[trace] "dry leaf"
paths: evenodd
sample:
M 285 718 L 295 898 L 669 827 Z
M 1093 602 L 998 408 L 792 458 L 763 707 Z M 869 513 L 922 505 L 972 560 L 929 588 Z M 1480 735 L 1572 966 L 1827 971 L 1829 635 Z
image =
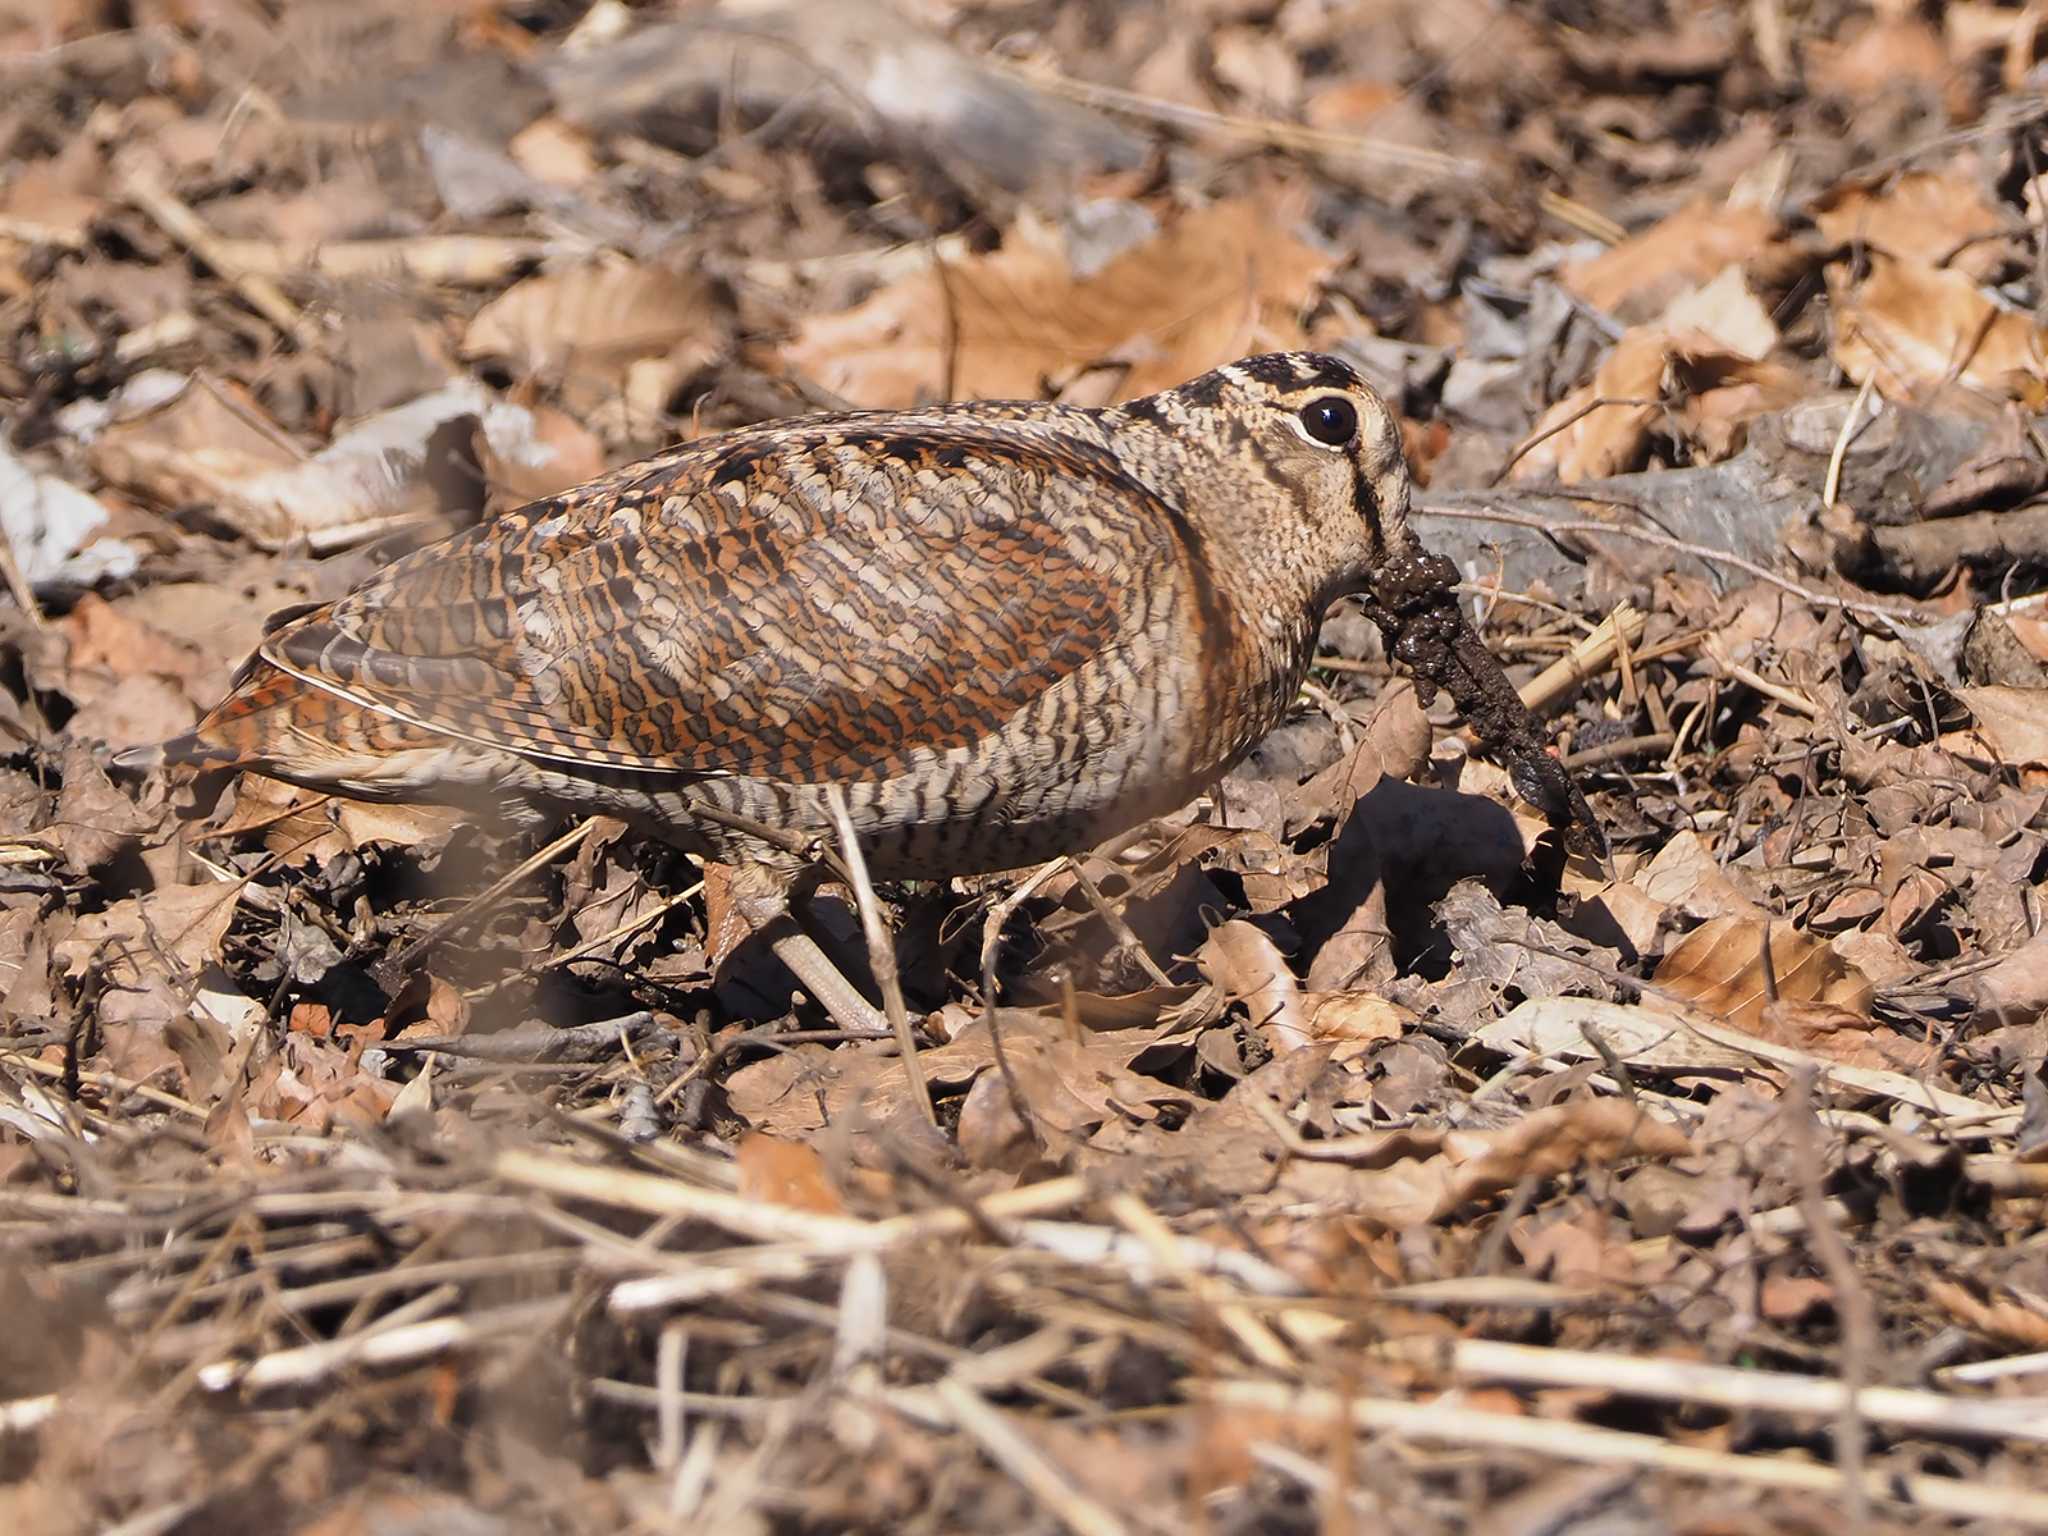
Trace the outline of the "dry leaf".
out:
M 1593 306 L 1633 319 L 1648 319 L 1681 293 L 1709 280 L 1729 264 L 1746 262 L 1765 248 L 1775 231 L 1777 221 L 1764 207 L 1718 205 L 1700 198 L 1589 261 L 1564 268 L 1560 279 L 1567 288 Z
M 1083 371 L 1104 364 L 1120 365 L 1110 393 L 1124 399 L 1163 389 L 1246 353 L 1297 345 L 1303 340 L 1297 317 L 1335 261 L 1287 232 L 1299 213 L 1290 201 L 1242 199 L 1184 213 L 1150 241 L 1117 257 L 1092 277 L 1075 276 L 1056 233 L 1040 220 L 1021 216 L 998 251 L 951 260 L 885 288 L 851 310 L 808 320 L 781 354 L 782 362 L 856 405 L 902 408 L 936 398 L 1031 398 L 1062 390 Z
M 1278 1192 L 1283 1198 L 1309 1194 L 1335 1202 L 1387 1227 L 1403 1228 L 1445 1218 L 1465 1204 L 1515 1187 L 1524 1178 L 1547 1178 L 1627 1160 L 1684 1156 L 1693 1149 L 1685 1135 L 1626 1100 L 1585 1097 L 1539 1109 L 1499 1131 L 1433 1133 L 1393 1132 L 1384 1139 L 1384 1152 L 1365 1161 L 1365 1169 L 1290 1166 Z
M 845 1206 L 827 1173 L 821 1155 L 809 1144 L 778 1139 L 758 1132 L 750 1132 L 741 1138 L 735 1153 L 738 1192 L 742 1198 L 825 1215 L 843 1215 Z
M 1768 912 L 1738 880 L 1744 878 L 1742 871 L 1724 869 L 1711 848 L 1695 831 L 1688 829 L 1673 835 L 1632 882 L 1649 898 L 1678 913 L 1700 919 L 1740 916 L 1762 919 Z
M 1655 325 L 1626 332 L 1601 363 L 1591 382 L 1563 398 L 1547 412 L 1529 437 L 1533 445 L 1514 465 L 1514 479 L 1553 478 L 1566 483 L 1599 479 L 1641 468 L 1660 434 L 1692 445 L 1703 460 L 1725 457 L 1741 447 L 1744 426 L 1755 416 L 1791 403 L 1805 392 L 1804 382 L 1790 367 L 1737 355 L 1704 333 L 1671 333 Z
M 1756 1060 L 1751 1054 L 1710 1041 L 1686 1027 L 1682 1018 L 1651 1003 L 1632 1005 L 1578 997 L 1555 996 L 1524 1001 L 1503 1017 L 1481 1024 L 1472 1038 L 1498 1053 L 1517 1056 L 1527 1053 L 1569 1061 L 1606 1060 L 1609 1054 L 1630 1065 L 1662 1071 L 1752 1069 Z
M 1967 980 L 1964 985 L 1975 1004 L 1977 1019 L 1986 1024 L 2025 1025 L 2048 1015 L 2048 929 L 2002 957 L 1988 969 Z
M 2003 686 L 1959 687 L 1953 693 L 1969 708 L 1976 721 L 1972 730 L 1943 737 L 1943 748 L 1965 756 L 2023 768 L 2048 767 L 2048 690 Z
M 461 344 L 464 358 L 500 357 L 520 376 L 559 380 L 565 405 L 572 411 L 587 411 L 622 392 L 632 362 L 660 357 L 687 373 L 709 361 L 723 345 L 714 304 L 703 278 L 657 265 L 595 264 L 526 279 L 485 305 L 472 320 Z
M 1835 361 L 1857 383 L 1873 376 L 1885 396 L 1904 400 L 1955 382 L 1990 394 L 2038 403 L 2048 351 L 2048 338 L 2026 315 L 1999 307 L 1965 272 L 1880 256 L 1873 258 L 1867 279 L 1851 288 L 1843 266 L 1829 268 L 1830 285 L 1840 317 L 1834 348 Z
M 1308 1045 L 1312 1035 L 1296 977 L 1269 935 L 1248 921 L 1232 920 L 1212 929 L 1196 958 L 1203 975 L 1234 1001 L 1242 1002 L 1248 1009 L 1252 1026 L 1263 1034 L 1276 1055 Z
M 1958 1324 L 2024 1352 L 2048 1349 L 2048 1317 L 2026 1299 L 1981 1298 L 1963 1284 L 1946 1279 L 1930 1278 L 1926 1285 L 1929 1298 L 1948 1311 Z
M 1844 183 L 1817 201 L 1812 210 L 1814 220 L 1828 240 L 1844 246 L 1855 243 L 1932 269 L 1950 257 L 1949 268 L 1979 279 L 1989 276 L 2008 259 L 2001 240 L 1966 243 L 1972 236 L 2000 233 L 2009 223 L 1986 199 L 1974 179 L 1952 170 L 1907 172 L 1876 184 Z
M 1665 308 L 1656 325 L 1674 335 L 1689 332 L 1703 336 L 1733 356 L 1754 361 L 1763 359 L 1776 347 L 1780 334 L 1769 313 L 1750 288 L 1741 266 L 1733 263 L 1708 282 L 1678 296 Z
M 1318 1040 L 1351 1043 L 1366 1043 L 1399 1038 L 1411 1013 L 1388 999 L 1368 991 L 1304 993 L 1303 1000 L 1313 1036 Z M 1332 1060 L 1345 1060 L 1344 1051 L 1334 1052 Z
M 29 586 L 42 592 L 92 586 L 105 579 L 129 577 L 138 570 L 143 550 L 131 541 L 101 536 L 110 517 L 106 507 L 97 499 L 56 476 L 35 471 L 0 440 L 0 531 Z
M 1913 1072 L 1925 1066 L 1928 1048 L 1877 1028 L 1866 1012 L 1823 1002 L 1802 1002 L 1783 999 L 1763 1007 L 1753 1031 L 1759 1039 L 1845 1065 L 1887 1071 Z
M 1954 69 L 1940 37 L 1919 17 L 1892 15 L 1877 18 L 1845 42 L 1816 38 L 1803 48 L 1806 78 L 1815 91 L 1839 95 L 1853 102 L 1867 103 L 1904 88 L 1916 87 L 1936 93 L 1963 73 Z M 1960 99 L 1949 104 L 1959 120 L 1973 115 L 1965 83 L 1958 78 L 1953 81 Z
M 1762 1035 L 1762 1019 L 1769 999 L 1761 951 L 1767 924 L 1747 916 L 1727 916 L 1710 920 L 1684 936 L 1666 954 L 1653 977 L 1660 991 L 1692 1003 L 1732 1028 Z M 1797 1003 L 1826 1003 L 1866 1017 L 1873 989 L 1869 981 L 1827 944 L 1782 922 L 1768 925 L 1771 959 L 1779 1000 Z
M 1061 1027 L 1056 1021 L 1020 1010 L 1003 1010 L 1004 1046 L 1010 1073 L 986 1069 L 977 1077 L 962 1107 L 956 1139 L 969 1162 L 976 1167 L 1014 1167 L 1038 1157 L 1040 1139 L 1048 1156 L 1063 1161 L 1107 1122 L 1150 1121 L 1156 1117 L 1155 1104 L 1198 1102 L 1154 1079 L 1128 1071 L 1128 1062 L 1142 1047 L 1135 1037 L 1152 1033 L 1138 1030 L 1122 1037 L 1094 1033 L 1077 1039 L 1047 1033 Z M 1010 1094 L 1014 1081 L 1030 1113 L 1037 1141 L 1023 1125 Z M 978 1044 L 985 1049 L 988 1036 L 981 1030 Z
M 266 549 L 301 539 L 320 552 L 358 541 L 474 494 L 480 506 L 482 488 L 466 458 L 476 428 L 493 455 L 531 469 L 552 464 L 558 448 L 535 437 L 532 413 L 498 400 L 473 380 L 462 380 L 360 421 L 314 455 L 302 455 L 248 401 L 201 375 L 168 402 L 107 429 L 94 444 L 94 465 L 106 479 L 172 508 L 206 504 L 214 517 Z M 476 426 L 451 441 L 466 417 Z
M 507 151 L 520 168 L 541 181 L 560 186 L 575 187 L 589 181 L 598 171 L 590 136 L 551 114 L 536 120 L 510 139 Z

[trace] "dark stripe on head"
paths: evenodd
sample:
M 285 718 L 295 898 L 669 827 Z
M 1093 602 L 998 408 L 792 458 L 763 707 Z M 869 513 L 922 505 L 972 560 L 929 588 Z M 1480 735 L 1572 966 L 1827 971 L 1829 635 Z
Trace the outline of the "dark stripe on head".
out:
M 1228 383 L 1226 376 L 1219 370 L 1201 376 L 1181 386 L 1173 392 L 1181 399 L 1190 405 L 1198 407 L 1212 407 L 1220 403 Z
M 1307 376 L 1303 381 L 1304 387 L 1320 387 L 1353 390 L 1363 387 L 1364 381 L 1354 368 L 1340 359 L 1326 354 L 1302 353 L 1294 357 L 1307 368 Z
M 1390 552 L 1386 548 L 1380 508 L 1377 498 L 1365 475 L 1353 460 L 1354 508 L 1367 527 L 1376 562 L 1385 560 Z
M 1271 353 L 1254 356 L 1243 360 L 1237 365 L 1245 375 L 1262 384 L 1279 389 L 1292 389 L 1302 382 L 1302 371 L 1298 365 L 1296 355 L 1288 353 Z
M 1363 383 L 1355 370 L 1341 360 L 1330 355 L 1310 352 L 1286 352 L 1265 354 L 1247 359 L 1238 365 L 1246 375 L 1273 388 L 1291 391 L 1315 388 L 1356 389 Z

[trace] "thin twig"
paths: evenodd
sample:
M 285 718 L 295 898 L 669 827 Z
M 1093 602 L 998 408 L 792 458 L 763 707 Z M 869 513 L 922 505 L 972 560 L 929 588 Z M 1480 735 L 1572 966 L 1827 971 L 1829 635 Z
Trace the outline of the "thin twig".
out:
M 1003 1413 L 989 1405 L 971 1386 L 950 1374 L 940 1379 L 932 1390 L 959 1429 L 971 1437 L 995 1463 L 1077 1536 L 1121 1536 L 1127 1527 L 1109 1507 L 1082 1493 L 1056 1463 Z
M 1641 755 L 1664 752 L 1675 744 L 1674 732 L 1662 732 L 1623 738 L 1569 753 L 1561 759 L 1565 768 L 1577 770 L 1602 766 Z
M 1822 506 L 1834 506 L 1838 499 L 1845 458 L 1850 444 L 1861 429 L 1858 423 L 1875 387 L 1875 370 L 1864 380 L 1843 422 L 1831 452 L 1823 487 Z
M 1265 1415 L 1294 1415 L 1327 1423 L 1343 1421 L 1360 1430 L 1428 1443 L 1526 1452 L 1577 1461 L 1645 1467 L 1719 1482 L 1788 1489 L 1838 1497 L 1845 1492 L 1845 1478 L 1838 1469 L 1786 1457 L 1726 1453 L 1671 1442 L 1656 1436 L 1469 1408 L 1451 1396 L 1428 1403 L 1340 1394 L 1281 1382 L 1190 1379 L 1182 1389 L 1220 1409 Z M 1889 1503 L 1943 1514 L 2048 1530 L 2048 1495 L 1986 1482 L 1901 1474 L 1884 1480 L 1874 1492 Z
M 910 1093 L 928 1123 L 935 1127 L 938 1123 L 904 999 L 892 936 L 868 876 L 864 858 L 842 785 L 831 783 L 824 786 L 827 805 L 839 836 L 841 851 L 869 949 L 871 966 L 883 996 L 884 1011 L 899 1045 Z
M 1541 713 L 1572 691 L 1616 663 L 1624 649 L 1642 636 L 1648 617 L 1624 601 L 1566 655 L 1554 662 L 1518 690 L 1519 696 L 1532 713 Z
M 1462 1378 L 1534 1387 L 1595 1388 L 1634 1397 L 1739 1411 L 1834 1417 L 1841 1414 L 1851 1395 L 1847 1382 L 1785 1372 L 1712 1365 L 1696 1361 L 1528 1345 L 1484 1339 L 1457 1339 L 1449 1343 L 1450 1368 Z M 1919 1389 L 1867 1387 L 1860 1389 L 1862 1415 L 1868 1422 L 1944 1435 L 2048 1442 L 2048 1417 L 2041 1402 L 1958 1397 Z M 1426 1358 L 1441 1347 L 1438 1340 L 1415 1339 L 1387 1346 L 1396 1355 Z
M 980 976 L 983 998 L 983 1018 L 990 1035 L 991 1049 L 1012 1109 L 1034 1143 L 1042 1152 L 1047 1146 L 1009 1060 L 998 1012 L 995 961 L 1001 933 L 1008 920 L 1043 883 L 1068 862 L 1065 855 L 1046 862 L 991 908 L 984 922 L 980 953 Z
M 1797 1170 L 1807 1241 L 1829 1279 L 1841 1328 L 1841 1399 L 1834 1426 L 1835 1457 L 1845 1483 L 1845 1519 L 1850 1530 L 1868 1529 L 1871 1488 L 1865 1470 L 1865 1418 L 1860 1402 L 1876 1343 L 1877 1327 L 1870 1299 L 1841 1235 L 1824 1210 L 1823 1167 L 1815 1114 L 1816 1075 L 1809 1070 L 1796 1073 L 1794 1091 L 1786 1097 L 1785 1108 Z M 1768 925 L 1763 940 L 1768 947 Z
M 123 194 L 178 242 L 230 284 L 256 312 L 302 350 L 312 350 L 319 344 L 319 331 L 288 299 L 269 277 L 240 267 L 219 238 L 194 211 L 151 177 L 138 173 L 125 180 Z
M 1489 480 L 1489 485 L 1498 485 L 1524 457 L 1544 442 L 1571 428 L 1599 410 L 1612 407 L 1655 408 L 1667 404 L 1662 398 L 1597 396 L 1563 419 L 1536 433 L 1519 444 Z
M 896 1041 L 894 1032 L 838 1029 L 788 1030 L 775 1023 L 742 1032 L 712 1046 L 701 1054 L 691 1066 L 664 1087 L 655 1100 L 657 1105 L 667 1105 L 693 1082 L 707 1075 L 728 1056 L 744 1048 L 757 1045 L 775 1049 L 794 1044 L 813 1043 L 835 1044 L 857 1041 Z
M 1027 70 L 996 61 L 983 61 L 987 66 L 1038 89 L 1065 96 L 1097 109 L 1232 140 L 1306 152 L 1339 159 L 1357 159 L 1403 165 L 1439 175 L 1469 179 L 1482 173 L 1477 162 L 1403 143 L 1314 128 L 1288 122 L 1221 113 L 1035 69 Z

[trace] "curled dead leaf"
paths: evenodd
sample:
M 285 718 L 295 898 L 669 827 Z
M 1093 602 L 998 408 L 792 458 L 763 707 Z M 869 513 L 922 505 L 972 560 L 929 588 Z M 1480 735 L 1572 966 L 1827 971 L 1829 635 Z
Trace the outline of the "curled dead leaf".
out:
M 1965 272 L 1909 260 L 1874 255 L 1866 278 L 1852 285 L 1846 265 L 1829 268 L 1829 284 L 1840 318 L 1833 350 L 1837 363 L 1857 383 L 1872 377 L 1886 397 L 1904 399 L 1957 383 L 1979 391 L 2036 403 L 2048 371 L 2048 336 L 2023 313 L 2002 308 Z
M 1513 466 L 1516 479 L 1552 477 L 1567 483 L 1603 478 L 1641 468 L 1659 434 L 1686 443 L 1703 459 L 1724 458 L 1741 447 L 1749 420 L 1793 402 L 1806 392 L 1802 378 L 1785 366 L 1744 356 L 1706 333 L 1645 326 L 1626 333 L 1604 359 L 1591 382 L 1556 402 L 1530 435 L 1531 448 Z
M 1685 935 L 1666 953 L 1653 978 L 1662 993 L 1690 1002 L 1736 1029 L 1757 1033 L 1770 1001 L 1764 965 L 1764 937 L 1768 930 L 1770 959 L 1779 1002 L 1828 1004 L 1867 1019 L 1873 989 L 1868 979 L 1825 942 L 1783 923 L 1767 925 L 1755 918 L 1735 915 L 1713 918 Z
M 1649 318 L 1680 293 L 1708 280 L 1731 263 L 1741 263 L 1763 251 L 1776 229 L 1776 218 L 1765 208 L 1749 205 L 1725 205 L 1697 198 L 1652 226 L 1620 242 L 1592 260 L 1567 267 L 1561 275 L 1564 285 L 1591 305 L 1632 318 Z
M 1388 1227 L 1402 1228 L 1445 1218 L 1467 1203 L 1512 1189 L 1525 1178 L 1548 1178 L 1631 1160 L 1681 1157 L 1692 1151 L 1686 1135 L 1627 1100 L 1584 1097 L 1542 1108 L 1499 1130 L 1445 1132 L 1440 1139 L 1408 1132 L 1390 1133 L 1364 1170 L 1289 1169 L 1281 1193 L 1342 1201 L 1346 1208 Z
M 1234 919 L 1213 929 L 1197 955 L 1197 965 L 1213 985 L 1248 1008 L 1253 1027 L 1261 1032 L 1277 1055 L 1309 1044 L 1312 1032 L 1297 979 L 1269 934 L 1249 922 Z
M 952 258 L 889 286 L 848 311 L 808 319 L 781 353 L 783 363 L 861 407 L 906 407 L 935 398 L 1032 398 L 1065 389 L 1085 369 L 1114 364 L 1113 398 L 1135 397 L 1171 385 L 1248 352 L 1299 345 L 1303 337 L 1296 317 L 1335 261 L 1288 232 L 1300 210 L 1289 200 L 1245 198 L 1181 214 L 1153 238 L 1085 277 L 1073 271 L 1057 233 L 1040 220 L 1022 217 L 996 252 Z

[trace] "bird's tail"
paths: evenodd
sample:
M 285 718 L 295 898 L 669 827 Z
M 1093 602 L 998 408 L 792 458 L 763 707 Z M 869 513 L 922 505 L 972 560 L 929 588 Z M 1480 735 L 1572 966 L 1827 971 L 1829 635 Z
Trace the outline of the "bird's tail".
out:
M 266 760 L 278 738 L 288 733 L 307 693 L 314 692 L 289 673 L 254 661 L 229 696 L 187 733 L 160 744 L 131 747 L 114 755 L 114 765 L 136 772 L 167 766 L 191 766 L 202 770 L 257 765 Z
M 251 658 L 230 694 L 189 732 L 159 745 L 130 748 L 114 756 L 116 766 L 137 772 L 164 766 L 186 766 L 203 772 L 243 768 L 315 787 L 355 786 L 366 794 L 411 783 L 421 750 L 446 748 L 447 738 L 404 721 L 392 719 L 311 684 L 259 658 Z

